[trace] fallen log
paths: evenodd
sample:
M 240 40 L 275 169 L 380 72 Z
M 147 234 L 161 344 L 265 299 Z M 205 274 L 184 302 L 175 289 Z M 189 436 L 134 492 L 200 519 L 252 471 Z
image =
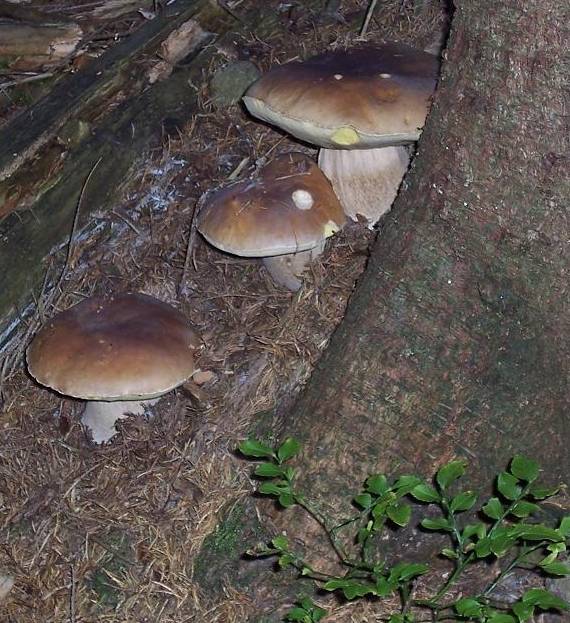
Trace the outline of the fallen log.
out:
M 88 176 L 90 180 L 81 201 L 82 224 L 90 213 L 104 208 L 120 196 L 120 189 L 128 182 L 130 173 L 161 133 L 164 118 L 175 118 L 184 124 L 197 110 L 196 93 L 188 86 L 189 82 L 199 82 L 209 67 L 214 50 L 208 43 L 217 38 L 221 46 L 231 46 L 237 34 L 266 36 L 283 27 L 273 10 L 252 11 L 242 24 L 209 0 L 179 0 L 159 17 L 149 21 L 128 39 L 118 44 L 82 70 L 60 81 L 51 93 L 0 130 L 0 351 L 9 338 L 6 327 L 14 327 L 19 312 L 31 299 L 32 292 L 41 284 L 45 270 L 44 260 L 52 250 L 69 239 L 81 191 Z M 162 42 L 190 19 L 196 23 L 194 58 L 180 67 L 174 75 L 149 86 L 149 57 L 159 62 Z M 319 0 L 312 0 L 309 4 L 317 6 Z
M 45 24 L 18 22 L 10 20 L 0 22 L 0 64 L 10 70 L 27 71 L 36 71 L 54 68 L 66 62 L 76 50 L 83 36 L 82 29 L 75 23 L 61 24 Z
M 148 63 L 141 63 L 141 58 L 154 58 L 160 45 L 173 30 L 192 18 L 196 23 L 194 52 L 198 51 L 217 34 L 224 34 L 232 25 L 234 20 L 205 0 L 183 0 L 160 17 L 148 22 L 128 39 L 112 48 L 86 68 L 61 80 L 49 94 L 0 130 L 0 315 L 0 330 L 10 324 L 18 310 L 29 301 L 32 290 L 41 282 L 44 269 L 43 260 L 54 247 L 68 239 L 82 185 L 97 161 L 89 187 L 94 190 L 83 197 L 81 211 L 83 216 L 115 199 L 119 185 L 123 183 L 135 163 L 160 133 L 163 119 L 172 116 L 186 121 L 195 111 L 195 98 L 186 80 L 203 66 L 201 59 L 189 64 L 175 78 L 150 87 L 147 79 Z

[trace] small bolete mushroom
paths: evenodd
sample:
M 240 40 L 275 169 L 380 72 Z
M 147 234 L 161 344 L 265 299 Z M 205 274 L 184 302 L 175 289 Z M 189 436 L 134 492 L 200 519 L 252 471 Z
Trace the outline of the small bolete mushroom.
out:
M 144 294 L 123 294 L 109 297 L 91 297 L 58 314 L 46 323 L 35 336 L 27 351 L 28 371 L 38 382 L 64 395 L 88 400 L 82 418 L 83 424 L 91 429 L 93 440 L 98 443 L 106 441 L 116 433 L 115 421 L 124 417 L 127 413 L 140 414 L 144 412 L 144 406 L 183 383 L 191 376 L 195 369 L 193 353 L 200 344 L 200 339 L 181 313 L 166 303 Z
M 242 99 L 251 114 L 285 130 L 297 138 L 320 147 L 319 165 L 331 181 L 347 215 L 356 220 L 358 214 L 365 216 L 370 227 L 390 208 L 409 163 L 409 156 L 404 144 L 412 143 L 419 138 L 436 84 L 439 65 L 437 57 L 403 44 L 392 43 L 383 45 L 365 45 L 353 49 L 330 52 L 299 62 L 290 62 L 273 68 L 250 87 Z
M 301 153 L 291 153 L 278 156 L 261 170 L 255 178 L 237 182 L 206 197 L 197 216 L 197 229 L 214 246 L 224 251 L 238 256 L 263 258 L 263 262 L 276 282 L 294 291 L 299 289 L 301 284 L 298 278 L 307 263 L 323 251 L 326 239 L 339 230 L 345 223 L 345 214 L 329 182 L 313 161 Z

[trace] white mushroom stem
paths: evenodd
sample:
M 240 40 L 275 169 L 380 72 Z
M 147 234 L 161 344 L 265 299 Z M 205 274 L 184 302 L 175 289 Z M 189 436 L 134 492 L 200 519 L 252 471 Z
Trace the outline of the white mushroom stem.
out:
M 390 146 L 380 148 L 347 150 L 322 148 L 319 153 L 318 164 L 332 184 L 333 188 L 343 207 L 345 214 L 353 220 L 359 220 L 357 214 L 365 218 L 369 228 L 373 227 L 384 214 L 389 211 L 395 198 L 404 175 L 409 165 L 409 154 L 404 146 Z
M 90 430 L 93 441 L 98 444 L 106 442 L 118 433 L 115 424 L 118 420 L 123 419 L 129 415 L 142 415 L 145 411 L 145 407 L 151 406 L 158 402 L 159 398 L 154 398 L 145 400 L 117 401 L 91 401 L 87 402 L 81 418 L 81 423 Z
M 312 249 L 296 253 L 263 258 L 263 263 L 274 281 L 278 284 L 294 292 L 298 291 L 301 287 L 302 283 L 299 277 L 309 263 L 323 252 L 325 245 L 325 239 L 321 243 Z

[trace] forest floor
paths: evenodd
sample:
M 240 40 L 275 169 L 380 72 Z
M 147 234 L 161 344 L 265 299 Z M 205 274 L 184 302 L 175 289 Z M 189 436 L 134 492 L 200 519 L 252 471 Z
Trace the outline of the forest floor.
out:
M 94 215 L 73 246 L 73 254 L 58 296 L 46 307 L 39 301 L 37 313 L 46 318 L 90 295 L 135 291 L 149 293 L 179 308 L 201 334 L 204 344 L 196 363 L 208 381 L 192 394 L 182 388 L 167 395 L 153 409 L 154 417 L 131 417 L 119 422 L 117 436 L 100 447 L 89 441 L 79 422 L 81 404 L 46 390 L 32 381 L 22 365 L 10 366 L 2 381 L 3 402 L 0 417 L 0 620 L 7 623 L 106 622 L 245 621 L 251 609 L 248 595 L 228 593 L 222 601 L 212 602 L 193 581 L 193 566 L 205 538 L 215 530 L 219 510 L 236 495 L 251 496 L 248 465 L 236 455 L 236 445 L 250 433 L 253 415 L 265 411 L 270 424 L 291 402 L 303 386 L 343 314 L 354 285 L 365 266 L 374 233 L 355 223 L 329 241 L 325 254 L 307 269 L 302 289 L 294 294 L 273 285 L 262 264 L 222 254 L 198 238 L 189 257 L 186 252 L 195 204 L 206 191 L 247 175 L 279 153 L 299 150 L 314 156 L 317 152 L 248 117 L 239 105 L 217 109 L 210 100 L 210 75 L 233 58 L 247 58 L 264 71 L 273 64 L 353 43 L 358 35 L 353 23 L 362 20 L 368 1 L 342 2 L 337 14 L 324 17 L 304 10 L 301 5 L 273 2 L 283 13 L 282 37 L 267 42 L 254 37 L 237 41 L 235 51 L 220 50 L 202 84 L 193 85 L 200 97 L 200 111 L 188 126 L 165 128 L 163 140 L 141 163 L 138 177 L 129 183 L 111 210 Z M 441 18 L 439 3 L 392 0 L 379 7 L 366 38 L 371 41 L 400 40 L 422 47 L 432 42 Z M 141 19 L 128 15 L 92 39 L 94 47 L 112 41 L 114 29 L 126 37 Z M 369 620 L 338 603 L 330 621 Z M 24 331 L 13 362 L 20 365 L 29 335 Z M 4 109 L 5 119 L 21 110 L 22 102 Z M 2 585 L 15 581 L 9 595 L 2 595 Z

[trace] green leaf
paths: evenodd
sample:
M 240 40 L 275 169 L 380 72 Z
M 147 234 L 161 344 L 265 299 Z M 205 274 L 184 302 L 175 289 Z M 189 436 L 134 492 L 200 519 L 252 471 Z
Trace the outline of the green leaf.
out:
M 540 507 L 536 504 L 523 500 L 521 500 L 514 505 L 510 512 L 513 515 L 519 518 L 523 518 L 527 517 L 536 512 L 540 511 Z
M 327 611 L 317 605 L 308 597 L 302 597 L 299 601 L 297 605 L 285 615 L 285 621 L 299 621 L 303 623 L 318 623 L 327 613 Z
M 436 480 L 441 489 L 445 489 L 450 486 L 453 482 L 464 474 L 467 463 L 463 460 L 454 460 L 441 467 L 436 474 Z
M 561 542 L 552 543 L 547 546 L 547 550 L 556 554 L 566 551 L 566 545 L 564 541 L 559 541 Z M 560 529 L 558 529 L 558 532 L 560 532 Z
M 539 608 L 544 610 L 552 608 L 560 610 L 568 610 L 570 606 L 566 601 L 558 597 L 549 591 L 542 589 L 534 588 L 525 592 L 522 597 L 522 602 L 539 607 Z
M 327 612 L 326 610 L 317 606 L 315 606 L 312 613 L 312 622 L 310 623 L 317 623 L 326 616 Z
M 353 580 L 336 579 L 328 581 L 324 584 L 323 588 L 328 591 L 342 590 L 345 598 L 349 600 L 369 594 L 375 594 L 376 591 L 374 586 Z
M 289 484 L 283 481 L 279 481 L 277 482 L 265 482 L 261 483 L 257 490 L 260 493 L 266 495 L 274 495 L 279 496 L 285 493 L 290 493 L 290 488 Z
M 404 614 L 399 613 L 395 613 L 391 614 L 388 620 L 388 623 L 412 623 L 416 620 L 413 614 L 409 612 Z
M 487 623 L 517 623 L 515 619 L 512 615 L 504 613 L 494 610 L 487 609 L 486 613 L 487 619 L 486 618 Z
M 257 476 L 266 478 L 279 477 L 283 476 L 284 470 L 283 468 L 273 463 L 266 462 L 260 464 L 255 467 L 254 474 Z
M 293 468 L 289 466 L 286 466 L 284 470 L 283 474 L 286 479 L 290 481 L 292 481 L 295 476 L 296 472 L 297 471 Z
M 405 495 L 409 493 L 418 485 L 422 483 L 422 480 L 418 476 L 412 475 L 401 475 L 396 481 L 393 486 L 393 489 L 397 490 L 398 495 L 401 496 Z
M 451 531 L 452 529 L 447 519 L 443 518 L 430 519 L 426 518 L 421 521 L 421 526 L 429 530 L 436 530 Z
M 515 477 L 526 482 L 533 482 L 539 477 L 539 466 L 537 462 L 522 455 L 515 455 L 511 462 L 510 471 Z
M 483 606 L 476 599 L 470 598 L 463 598 L 454 603 L 454 608 L 459 615 L 465 617 L 473 618 L 478 617 L 482 614 L 482 610 Z
M 566 538 L 570 536 L 570 516 L 569 516 L 562 518 L 560 525 L 558 529 L 558 530 L 562 536 Z
M 287 537 L 284 535 L 278 535 L 272 539 L 271 543 L 275 549 L 279 550 L 280 551 L 287 551 L 289 546 Z
M 520 523 L 515 526 L 512 529 L 514 535 L 524 540 L 537 541 L 546 540 L 555 542 L 563 540 L 563 538 L 559 532 L 559 531 L 540 524 L 530 524 Z
M 435 488 L 427 484 L 423 483 L 415 486 L 410 493 L 414 498 L 420 501 L 428 503 L 437 502 L 441 501 L 441 497 Z
M 358 530 L 357 537 L 357 542 L 360 546 L 361 545 L 368 539 L 371 533 L 372 527 L 371 522 L 369 522 L 370 524 L 369 526 L 363 527 Z
M 365 482 L 365 486 L 367 491 L 376 495 L 382 495 L 386 493 L 389 489 L 388 481 L 384 474 L 374 474 L 367 478 Z
M 475 546 L 475 553 L 478 558 L 485 558 L 491 554 L 491 537 L 484 537 L 477 542 Z
M 390 571 L 388 579 L 388 583 L 399 583 L 406 582 L 414 578 L 424 574 L 429 570 L 428 566 L 426 564 L 414 563 L 406 563 L 402 562 L 395 565 Z
M 468 524 L 463 528 L 462 535 L 464 539 L 468 539 L 474 536 L 476 536 L 480 539 L 484 538 L 487 533 L 487 526 L 479 521 L 478 523 L 474 524 Z
M 386 577 L 381 577 L 377 579 L 375 591 L 378 596 L 383 598 L 389 596 L 394 593 L 397 588 L 397 582 L 390 582 Z
M 295 607 L 289 611 L 285 616 L 285 621 L 299 622 L 303 623 L 311 621 L 310 617 L 310 613 L 309 613 L 303 608 L 299 607 Z
M 295 560 L 294 556 L 288 553 L 279 556 L 278 560 L 278 564 L 280 568 L 285 568 L 289 566 Z
M 488 517 L 495 520 L 499 519 L 504 511 L 503 506 L 498 498 L 494 497 L 495 498 L 490 498 L 488 502 L 481 509 L 484 514 Z
M 301 446 L 300 442 L 293 438 L 287 438 L 280 446 L 277 451 L 277 456 L 280 462 L 284 462 L 288 460 L 300 452 Z
M 372 513 L 373 517 L 377 518 L 381 518 L 385 516 L 387 507 L 395 503 L 398 498 L 394 493 L 390 491 L 380 498 L 376 500 L 372 509 Z
M 450 559 L 457 559 L 458 555 L 456 551 L 452 549 L 448 548 L 445 548 L 439 553 L 443 556 Z
M 294 496 L 290 493 L 282 493 L 278 498 L 279 504 L 284 508 L 288 508 L 292 506 L 296 503 L 296 500 Z
M 450 508 L 452 512 L 462 512 L 471 509 L 475 503 L 477 499 L 477 494 L 472 491 L 465 491 L 455 496 L 451 501 Z
M 395 503 L 387 507 L 386 512 L 387 516 L 396 524 L 402 527 L 406 526 L 409 522 L 411 517 L 411 507 L 406 504 Z
M 547 573 L 553 575 L 562 576 L 566 576 L 570 575 L 570 567 L 562 562 L 552 562 L 544 564 L 540 564 L 540 567 Z
M 530 487 L 529 492 L 534 499 L 541 500 L 545 499 L 554 495 L 558 492 L 560 488 L 559 486 L 553 487 L 549 487 L 535 483 Z
M 508 500 L 515 500 L 520 497 L 522 490 L 519 484 L 519 480 L 508 472 L 502 472 L 498 475 L 497 482 L 497 487 L 500 493 Z
M 518 620 L 522 623 L 529 620 L 534 614 L 534 606 L 530 604 L 527 604 L 521 601 L 517 601 L 512 607 L 513 611 L 518 618 Z
M 491 537 L 490 550 L 498 557 L 502 556 L 516 543 L 517 536 L 514 532 L 513 528 L 509 527 L 503 527 L 495 530 Z
M 270 457 L 276 457 L 272 448 L 254 439 L 247 439 L 238 445 L 239 450 L 244 456 L 249 457 L 257 458 Z
M 368 493 L 363 493 L 355 496 L 354 501 L 356 504 L 364 509 L 370 508 L 372 501 L 372 496 Z

